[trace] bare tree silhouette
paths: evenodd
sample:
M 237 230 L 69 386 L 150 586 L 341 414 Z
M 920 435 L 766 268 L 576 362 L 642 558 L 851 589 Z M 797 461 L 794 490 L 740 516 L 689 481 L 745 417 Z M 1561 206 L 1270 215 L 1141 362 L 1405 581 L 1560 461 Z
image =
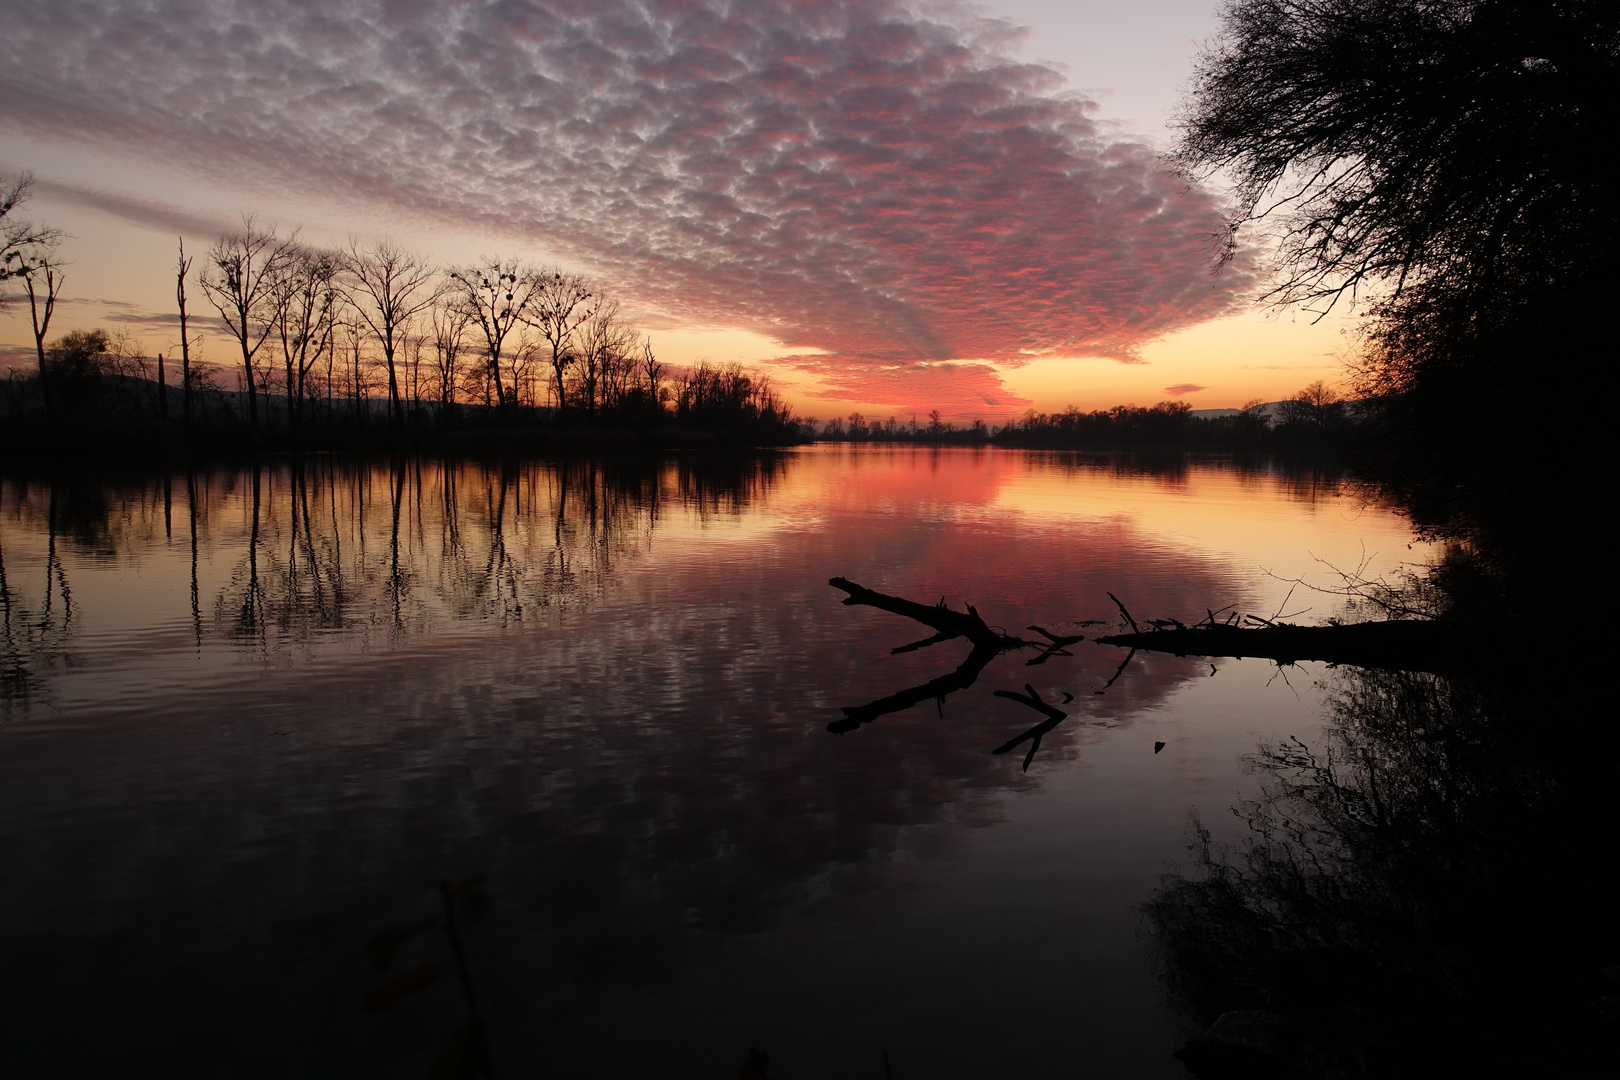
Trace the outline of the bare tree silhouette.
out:
M 183 236 L 178 241 L 178 253 L 176 267 L 176 295 L 180 332 L 180 342 L 182 369 L 182 419 L 184 428 L 189 432 L 192 428 L 194 415 L 193 409 L 191 361 L 191 345 L 189 336 L 186 280 L 191 271 L 193 260 L 185 255 Z
M 493 384 L 496 402 L 504 412 L 511 400 L 502 378 L 501 367 L 513 332 L 526 323 L 537 302 L 538 277 L 530 268 L 520 263 L 493 257 L 471 266 L 453 268 L 448 274 L 457 300 L 471 322 L 479 327 L 486 344 L 486 367 Z
M 336 283 L 341 261 L 335 253 L 301 246 L 287 250 L 273 282 L 273 299 L 276 329 L 283 360 L 289 431 L 296 447 L 302 431 L 309 377 L 322 353 L 330 349 L 335 331 L 337 311 L 344 298 Z
M 23 172 L 7 180 L 0 180 L 0 283 L 23 276 L 39 252 L 54 251 L 63 237 L 61 231 L 51 227 L 40 226 L 15 216 L 15 212 L 30 196 L 34 177 L 29 172 Z M 0 291 L 0 300 L 6 294 Z
M 259 378 L 255 369 L 256 355 L 276 328 L 276 287 L 285 263 L 296 247 L 296 238 L 279 239 L 275 228 L 261 229 L 252 213 L 243 214 L 241 231 L 220 237 L 212 246 L 199 281 L 231 337 L 237 342 L 241 355 L 244 391 L 247 398 L 249 423 L 255 430 L 259 427 L 258 402 Z
M 31 327 L 34 336 L 41 389 L 48 413 L 52 407 L 51 379 L 47 367 L 47 351 L 44 344 L 65 280 L 61 264 L 55 260 L 54 244 L 37 246 L 31 258 L 18 274 L 22 279 L 29 302 Z
M 434 305 L 443 288 L 437 271 L 423 256 L 406 250 L 385 238 L 365 248 L 351 236 L 343 260 L 354 308 L 370 330 L 381 349 L 386 370 L 391 425 L 397 430 L 404 423 L 397 367 L 397 356 L 407 329 L 414 319 Z
M 555 391 L 559 410 L 566 409 L 568 404 L 564 375 L 576 358 L 572 335 L 594 312 L 590 305 L 592 293 L 583 277 L 552 267 L 535 273 L 533 281 L 534 301 L 525 318 L 526 322 L 540 332 L 550 348 Z
M 461 363 L 465 336 L 471 321 L 471 315 L 462 304 L 441 302 L 429 309 L 429 330 L 433 344 L 432 367 L 439 406 L 440 430 L 447 430 L 452 422 L 456 396 L 462 374 Z

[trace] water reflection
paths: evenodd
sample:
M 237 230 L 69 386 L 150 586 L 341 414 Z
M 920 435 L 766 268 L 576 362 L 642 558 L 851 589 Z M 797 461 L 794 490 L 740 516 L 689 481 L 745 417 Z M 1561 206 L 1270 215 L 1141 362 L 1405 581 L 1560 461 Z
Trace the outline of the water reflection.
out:
M 8 577 L 4 544 L 0 541 L 0 622 L 3 626 L 3 643 L 0 647 L 0 707 L 29 703 L 43 691 L 46 674 L 67 661 L 74 628 L 73 594 L 58 544 L 74 538 L 85 545 L 95 544 L 106 530 L 96 528 L 106 516 L 71 499 L 59 506 L 59 489 L 52 484 L 44 504 L 40 532 L 44 535 L 43 583 L 37 603 L 29 604 L 24 586 Z M 59 536 L 64 527 L 75 531 L 67 538 Z
M 1170 989 L 1209 1031 L 1184 1047 L 1182 1058 L 1197 1076 L 1612 1076 L 1620 995 L 1612 904 L 1612 819 L 1606 763 L 1615 738 L 1582 724 L 1579 688 L 1526 688 L 1487 674 L 1458 679 L 1411 673 L 1345 670 L 1331 679 L 1330 727 L 1318 740 L 1291 739 L 1253 755 L 1252 764 L 1266 780 L 1262 796 L 1240 807 L 1250 838 L 1228 849 L 1200 831 L 1193 874 L 1170 880 L 1147 907 Z M 1549 729 L 1552 718 L 1568 719 L 1573 728 Z
M 888 651 L 902 631 L 889 614 L 839 607 L 831 574 L 979 610 L 1001 626 L 1063 626 L 1113 615 L 1108 589 L 1169 615 L 1256 597 L 1264 576 L 1146 531 L 1116 504 L 1228 482 L 1224 473 L 1123 477 L 1011 454 L 928 455 L 502 464 L 316 461 L 198 467 L 168 478 L 18 477 L 0 489 L 8 661 L 31 674 L 27 692 L 12 693 L 0 764 L 0 934 L 9 970 L 0 1004 L 19 1025 L 62 1035 L 92 1015 L 104 1038 L 66 1049 L 78 1071 L 157 1067 L 178 1038 L 247 1074 L 415 1072 L 446 1026 L 431 994 L 384 1021 L 356 1013 L 369 974 L 355 955 L 377 920 L 416 918 L 443 872 L 486 874 L 497 910 L 475 958 L 499 1055 L 584 1076 L 594 1051 L 568 1034 L 607 1021 L 628 986 L 652 996 L 637 1023 L 648 1023 L 731 943 L 807 913 L 850 920 L 873 896 L 904 897 L 975 828 L 1003 817 L 1003 804 L 1211 674 L 1203 661 L 1145 655 L 1121 673 L 1116 652 L 1088 646 L 1028 668 L 1026 654 L 997 657 L 943 705 L 896 710 L 840 740 L 825 731 L 844 705 L 925 683 L 954 658 Z M 1074 696 L 1028 772 L 994 750 L 1030 727 L 1028 704 L 994 694 L 1029 682 L 1045 702 Z M 1020 516 L 996 505 L 1021 485 L 1037 485 L 1048 509 Z M 716 1017 L 749 1008 L 748 986 L 713 990 Z M 1050 512 L 1063 483 L 1075 484 L 1066 516 Z M 636 1066 L 681 1076 L 669 1061 L 643 1055 Z M 1275 520 L 1297 512 L 1271 488 Z
M 770 484 L 782 465 L 777 458 L 753 458 L 716 469 L 697 467 L 665 468 L 637 460 L 613 465 L 577 461 L 546 468 L 504 463 L 485 468 L 400 460 L 384 470 L 334 462 L 300 463 L 274 473 L 252 466 L 248 542 L 240 563 L 214 604 L 216 624 L 266 645 L 304 642 L 324 632 L 385 624 L 397 630 L 423 631 L 439 619 L 470 620 L 502 627 L 545 608 L 574 606 L 598 594 L 623 563 L 643 552 L 661 515 L 671 502 L 702 515 L 733 513 Z
M 0 548 L 0 604 L 5 626 L 5 706 L 34 702 L 47 685 L 40 673 L 61 663 L 73 634 L 73 599 L 63 548 L 92 563 L 126 563 L 159 554 L 175 542 L 176 488 L 182 489 L 181 526 L 189 552 L 190 635 L 199 649 L 206 634 L 267 653 L 320 641 L 350 639 L 384 630 L 424 633 L 445 620 L 505 625 L 546 609 L 575 607 L 600 594 L 621 565 L 643 554 L 662 516 L 672 505 L 702 521 L 735 516 L 772 485 L 785 466 L 777 455 L 708 462 L 567 462 L 557 465 L 470 465 L 410 459 L 382 465 L 334 459 L 187 469 L 182 475 L 120 479 L 83 473 L 11 478 L 0 486 L 0 510 L 12 526 Z M 16 578 L 17 557 L 38 565 L 44 587 L 30 589 Z M 228 557 L 222 581 L 207 564 Z

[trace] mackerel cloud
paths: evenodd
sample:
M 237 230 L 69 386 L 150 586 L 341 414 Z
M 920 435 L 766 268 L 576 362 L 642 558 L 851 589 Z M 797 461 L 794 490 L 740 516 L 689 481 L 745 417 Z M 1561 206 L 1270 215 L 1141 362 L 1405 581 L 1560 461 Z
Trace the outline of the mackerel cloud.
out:
M 1017 404 L 998 372 L 1042 355 L 1129 358 L 1144 341 L 1231 310 L 1250 282 L 1247 273 L 1210 274 L 1208 254 L 1221 220 L 1213 197 L 1164 172 L 1149 147 L 1108 138 L 1054 70 L 1008 58 L 1014 28 L 1001 21 L 889 2 L 626 0 L 539 2 L 71 2 L 18 5 L 0 42 L 0 126 L 180 164 L 206 180 L 255 180 L 536 241 L 605 277 L 639 304 L 675 320 L 751 328 L 805 353 L 791 360 L 839 398 L 953 412 Z

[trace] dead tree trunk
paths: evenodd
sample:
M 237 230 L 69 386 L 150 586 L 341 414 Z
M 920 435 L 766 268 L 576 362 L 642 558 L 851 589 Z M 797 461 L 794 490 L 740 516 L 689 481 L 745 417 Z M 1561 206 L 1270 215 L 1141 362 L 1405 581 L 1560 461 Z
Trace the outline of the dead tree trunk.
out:
M 841 602 L 847 606 L 870 606 L 912 619 L 937 630 L 934 636 L 894 649 L 893 653 L 907 652 L 959 637 L 965 637 L 976 646 L 993 646 L 997 652 L 1032 646 L 1036 643 L 1012 637 L 989 627 L 970 604 L 965 612 L 955 612 L 946 607 L 943 599 L 936 605 L 928 605 L 876 592 L 840 577 L 830 579 L 829 584 L 850 594 Z
M 842 734 L 889 713 L 898 712 L 930 700 L 941 703 L 948 694 L 970 687 L 992 659 L 1008 650 L 1034 646 L 1038 644 L 1010 636 L 987 625 L 970 604 L 965 612 L 952 611 L 941 601 L 933 606 L 876 592 L 840 577 L 830 579 L 829 584 L 848 593 L 842 603 L 848 606 L 869 606 L 909 618 L 935 630 L 934 636 L 894 648 L 892 654 L 908 652 L 958 638 L 966 638 L 973 647 L 967 658 L 953 671 L 922 684 L 856 707 L 843 707 L 844 718 L 829 724 L 829 731 Z
M 1185 656 L 1264 658 L 1287 664 L 1309 660 L 1371 668 L 1444 674 L 1455 670 L 1464 658 L 1452 628 L 1442 623 L 1422 620 L 1393 620 L 1340 625 L 1302 626 L 1280 623 L 1252 627 L 1206 623 L 1194 626 L 1176 625 L 1096 638 L 1099 644 Z

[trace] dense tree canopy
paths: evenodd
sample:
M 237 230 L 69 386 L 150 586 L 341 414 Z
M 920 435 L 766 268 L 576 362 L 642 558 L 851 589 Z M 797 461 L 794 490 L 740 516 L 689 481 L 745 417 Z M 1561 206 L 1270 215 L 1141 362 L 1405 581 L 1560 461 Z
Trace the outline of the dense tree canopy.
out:
M 1598 163 L 1620 132 L 1620 7 L 1607 0 L 1234 0 L 1225 9 L 1222 34 L 1201 59 L 1183 126 L 1182 159 L 1196 171 L 1224 170 L 1237 181 L 1236 228 L 1263 218 L 1281 228 L 1282 279 L 1277 299 L 1328 301 L 1371 285 L 1386 297 L 1420 285 L 1473 296 L 1515 294 L 1584 275 L 1607 257 L 1616 238 L 1615 171 Z
M 1362 467 L 1399 493 L 1426 522 L 1533 554 L 1556 532 L 1545 523 L 1587 502 L 1566 463 L 1607 452 L 1602 434 L 1612 423 L 1594 387 L 1606 384 L 1614 352 L 1609 320 L 1620 240 L 1616 171 L 1603 163 L 1620 130 L 1620 4 L 1598 0 L 1230 0 L 1220 36 L 1202 56 L 1182 124 L 1181 161 L 1192 174 L 1222 174 L 1235 183 L 1229 251 L 1268 230 L 1278 249 L 1278 277 L 1269 299 L 1321 310 L 1360 294 L 1368 316 L 1350 375 L 1378 434 L 1364 441 Z

